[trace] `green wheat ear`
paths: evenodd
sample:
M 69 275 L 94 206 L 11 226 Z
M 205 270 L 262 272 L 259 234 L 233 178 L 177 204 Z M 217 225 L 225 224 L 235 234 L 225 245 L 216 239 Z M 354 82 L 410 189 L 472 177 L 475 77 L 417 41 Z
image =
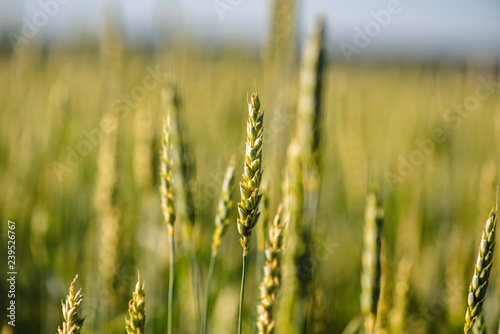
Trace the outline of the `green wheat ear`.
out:
M 379 199 L 375 191 L 367 194 L 367 200 L 365 212 L 364 243 L 364 247 L 362 256 L 361 295 L 361 310 L 364 316 L 364 323 L 365 333 L 374 333 L 377 314 L 377 309 L 380 292 L 381 265 L 380 261 L 382 230 L 383 226 L 384 212 L 380 205 Z
M 264 274 L 260 286 L 260 301 L 257 307 L 257 328 L 259 334 L 269 334 L 274 333 L 275 328 L 274 311 L 277 296 L 281 283 L 281 255 L 283 239 L 284 222 L 282 219 L 282 207 L 281 203 L 278 207 L 274 221 L 268 230 L 268 245 L 265 251 L 265 255 L 266 259 L 264 269 Z
M 233 206 L 233 191 L 235 176 L 235 164 L 234 157 L 232 157 L 229 163 L 223 182 L 221 196 L 218 204 L 216 216 L 215 221 L 215 230 L 213 236 L 212 251 L 216 256 L 220 245 L 221 239 L 226 232 L 230 222 L 230 217 Z
M 145 284 L 140 279 L 140 274 L 138 270 L 138 280 L 136 284 L 132 299 L 129 302 L 129 306 L 128 310 L 130 319 L 125 318 L 126 328 L 127 334 L 143 334 L 145 329 L 146 316 L 145 315 Z
M 80 334 L 81 328 L 85 319 L 81 317 L 80 310 L 81 304 L 83 301 L 83 296 L 81 293 L 81 288 L 75 295 L 74 290 L 74 284 L 78 276 L 77 274 L 70 286 L 69 291 L 65 301 L 61 301 L 62 305 L 62 309 L 64 320 L 62 328 L 58 326 L 58 334 Z
M 495 206 L 492 210 L 486 222 L 482 235 L 477 260 L 475 265 L 473 277 L 469 288 L 469 292 L 467 300 L 467 306 L 465 318 L 464 333 L 469 333 L 483 310 L 483 306 L 489 281 L 489 278 L 493 262 L 493 257 L 495 242 L 496 221 L 497 213 L 497 209 Z
M 243 182 L 240 183 L 241 202 L 238 203 L 238 209 L 239 217 L 237 220 L 237 228 L 241 236 L 240 241 L 243 251 L 242 261 L 243 261 L 238 320 L 238 333 L 242 334 L 242 315 L 247 263 L 248 247 L 251 237 L 252 230 L 255 226 L 259 219 L 259 205 L 263 195 L 258 193 L 263 174 L 262 159 L 263 137 L 263 123 L 264 113 L 261 108 L 260 102 L 255 88 L 248 106 L 247 132 L 246 149 L 244 160 Z
M 472 330 L 473 334 L 487 334 L 487 331 L 484 316 L 484 310 L 477 318 L 474 325 Z
M 241 236 L 240 241 L 244 251 L 244 255 L 248 254 L 248 245 L 250 241 L 252 231 L 259 219 L 259 206 L 262 196 L 259 192 L 259 189 L 263 173 L 262 162 L 263 132 L 263 121 L 264 113 L 261 108 L 259 98 L 255 91 L 251 97 L 251 101 L 248 105 L 249 109 L 249 113 L 247 123 L 247 135 L 245 159 L 244 163 L 243 182 L 240 183 L 241 201 L 238 206 L 239 217 L 237 221 L 238 230 Z

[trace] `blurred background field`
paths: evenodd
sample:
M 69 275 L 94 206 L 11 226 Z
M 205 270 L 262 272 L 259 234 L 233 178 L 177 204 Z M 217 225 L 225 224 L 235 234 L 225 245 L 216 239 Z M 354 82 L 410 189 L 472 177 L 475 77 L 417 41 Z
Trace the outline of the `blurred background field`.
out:
M 196 162 L 195 200 L 197 219 L 194 232 L 203 281 L 207 275 L 215 212 L 225 169 L 232 155 L 236 157 L 237 182 L 241 181 L 247 111 L 246 102 L 255 80 L 265 115 L 264 180 L 269 183 L 272 215 L 280 201 L 287 146 L 295 133 L 299 68 L 303 38 L 312 32 L 313 21 L 301 30 L 294 30 L 300 11 L 281 12 L 290 2 L 277 0 L 271 7 L 264 48 L 243 47 L 241 42 L 208 48 L 169 32 L 169 38 L 145 47 L 127 43 L 112 10 L 97 40 L 84 38 L 71 43 L 32 39 L 16 53 L 6 41 L 0 54 L 0 205 L 3 278 L 6 270 L 7 219 L 16 221 L 17 310 L 16 327 L 12 332 L 2 311 L 2 333 L 54 333 L 61 321 L 60 303 L 76 273 L 85 297 L 82 313 L 86 318 L 82 333 L 124 333 L 124 319 L 138 269 L 146 285 L 146 333 L 166 332 L 168 257 L 167 231 L 160 210 L 158 166 L 162 117 L 161 90 L 175 80 L 182 95 L 186 130 Z M 412 262 L 404 333 L 448 333 L 462 331 L 468 288 L 484 222 L 495 201 L 500 146 L 499 52 L 474 57 L 464 54 L 423 57 L 366 52 L 349 63 L 329 41 L 324 72 L 321 142 L 323 178 L 314 241 L 317 253 L 311 256 L 311 269 L 317 277 L 316 325 L 310 333 L 340 333 L 359 312 L 364 203 L 370 176 L 378 178 L 386 216 L 384 231 L 386 290 L 389 297 L 398 292 L 398 265 L 403 258 Z M 233 333 L 236 323 L 241 267 L 237 225 L 232 223 L 222 243 L 212 290 L 213 305 L 209 325 L 213 333 Z M 195 333 L 193 301 L 182 221 L 177 222 L 178 251 L 174 333 Z M 245 328 L 249 334 L 255 318 L 255 305 L 260 278 L 255 266 L 258 234 L 252 241 L 247 282 Z M 499 317 L 500 277 L 495 266 L 486 303 L 486 320 L 491 333 L 496 332 Z M 0 280 L 0 309 L 7 308 L 7 283 Z M 337 33 L 328 29 L 329 12 L 325 12 L 327 37 Z M 244 14 L 247 4 L 233 10 Z

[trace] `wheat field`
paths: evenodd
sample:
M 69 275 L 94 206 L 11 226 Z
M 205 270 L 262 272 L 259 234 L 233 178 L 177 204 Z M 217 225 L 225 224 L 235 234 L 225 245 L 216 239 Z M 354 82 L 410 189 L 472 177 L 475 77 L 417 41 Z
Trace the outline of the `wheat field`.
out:
M 8 220 L 16 223 L 16 327 L 8 325 L 9 317 L 1 318 L 0 333 L 55 333 L 66 319 L 60 310 L 71 283 L 84 294 L 79 311 L 84 320 L 80 333 L 123 333 L 127 327 L 128 333 L 166 333 L 185 333 L 200 333 L 206 323 L 207 333 L 234 333 L 237 329 L 243 251 L 248 250 L 241 324 L 242 333 L 435 333 L 460 333 L 464 326 L 496 334 L 499 324 L 500 277 L 494 258 L 496 211 L 485 226 L 490 210 L 496 206 L 500 139 L 499 69 L 495 64 L 473 62 L 361 61 L 350 64 L 321 50 L 320 31 L 309 30 L 310 41 L 293 58 L 281 49 L 260 55 L 229 48 L 212 52 L 183 44 L 149 50 L 127 48 L 111 28 L 99 44 L 88 43 L 72 49 L 56 44 L 43 48 L 34 42 L 18 52 L 0 52 L 0 202 L 2 259 L 7 259 Z M 163 167 L 164 120 L 168 117 L 172 133 L 170 167 Z M 249 119 L 249 102 L 255 108 L 254 92 L 263 111 L 262 147 L 251 140 L 259 139 L 260 113 Z M 0 285 L 0 309 L 8 309 L 9 282 L 2 278 Z M 235 181 L 223 181 L 233 158 Z M 167 175 L 171 181 L 164 192 L 159 190 Z M 173 223 L 164 221 L 174 211 Z M 169 281 L 173 300 L 169 308 Z

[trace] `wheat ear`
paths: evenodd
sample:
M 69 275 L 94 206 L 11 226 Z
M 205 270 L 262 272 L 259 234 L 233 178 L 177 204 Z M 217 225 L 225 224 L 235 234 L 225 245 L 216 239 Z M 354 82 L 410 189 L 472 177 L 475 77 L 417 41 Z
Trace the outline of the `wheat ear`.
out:
M 269 187 L 267 182 L 264 182 L 261 187 L 262 198 L 260 205 L 262 214 L 261 215 L 261 224 L 258 225 L 258 242 L 257 247 L 260 254 L 264 252 L 267 239 L 267 233 L 269 225 L 269 207 L 270 203 L 269 194 Z M 263 264 L 263 260 L 262 262 L 260 264 Z
M 491 270 L 493 262 L 493 255 L 495 243 L 496 219 L 497 209 L 495 206 L 492 210 L 486 222 L 482 235 L 477 260 L 475 265 L 473 277 L 469 288 L 469 292 L 467 300 L 467 306 L 465 318 L 464 333 L 469 333 L 483 309 L 483 305 L 488 285 Z
M 160 186 L 161 207 L 168 230 L 170 250 L 169 290 L 168 303 L 168 334 L 172 333 L 173 310 L 174 278 L 175 247 L 174 240 L 174 224 L 176 217 L 174 207 L 174 194 L 171 175 L 172 169 L 172 165 L 169 153 L 169 149 L 170 119 L 168 115 L 163 124 L 163 130 L 162 145 L 160 155 L 160 177 L 161 181 Z
M 487 334 L 486 326 L 484 316 L 484 310 L 477 318 L 477 319 L 472 330 L 473 334 Z
M 281 284 L 281 256 L 284 224 L 281 218 L 282 206 L 280 203 L 273 223 L 269 228 L 269 234 L 268 245 L 265 251 L 265 255 L 266 259 L 264 269 L 264 274 L 260 286 L 260 301 L 257 307 L 258 316 L 257 321 L 258 334 L 270 334 L 274 332 L 275 324 L 273 314 L 273 310 L 276 303 L 276 298 L 278 290 Z
M 239 311 L 238 332 L 241 334 L 242 328 L 242 313 L 247 262 L 248 246 L 251 236 L 252 231 L 259 219 L 259 206 L 262 196 L 259 191 L 263 171 L 262 164 L 263 130 L 263 121 L 264 113 L 261 108 L 257 92 L 256 93 L 255 88 L 248 105 L 247 133 L 246 150 L 244 164 L 243 180 L 240 184 L 241 202 L 238 203 L 239 218 L 237 220 L 237 227 L 241 236 L 240 241 L 243 251 L 243 261 Z
M 195 170 L 195 163 L 187 137 L 184 125 L 184 116 L 181 97 L 176 85 L 173 84 L 162 90 L 162 102 L 170 118 L 169 123 L 169 127 L 172 143 L 172 153 L 176 155 L 174 160 L 178 162 L 175 167 L 176 181 L 175 185 L 178 198 L 176 205 L 181 219 L 187 220 L 187 225 L 189 233 L 191 236 L 195 222 L 195 210 L 193 189 Z
M 260 205 L 261 210 L 260 223 L 258 223 L 256 227 L 257 231 L 257 246 L 256 265 L 256 269 L 255 273 L 257 282 L 261 280 L 262 274 L 261 270 L 264 266 L 265 262 L 265 249 L 268 238 L 269 218 L 269 207 L 270 203 L 268 182 L 263 182 L 260 188 L 261 190 L 262 197 Z
M 169 139 L 170 131 L 170 118 L 168 115 L 163 124 L 162 143 L 160 154 L 160 183 L 161 207 L 164 218 L 167 225 L 169 235 L 173 235 L 174 231 L 174 223 L 176 219 L 176 216 L 174 208 L 174 194 L 172 178 L 172 164 L 170 156 L 170 143 Z
M 215 226 L 216 228 L 213 237 L 212 248 L 212 252 L 216 257 L 221 240 L 221 239 L 226 232 L 228 226 L 230 222 L 230 218 L 231 212 L 233 208 L 233 191 L 235 179 L 235 162 L 233 157 L 230 162 L 227 168 L 222 187 L 221 198 L 220 198 L 215 219 Z
M 193 234 L 196 217 L 195 198 L 194 188 L 195 184 L 196 166 L 190 143 L 187 136 L 184 124 L 184 111 L 181 96 L 177 87 L 174 83 L 162 91 L 162 98 L 163 104 L 171 118 L 172 148 L 174 156 L 174 161 L 178 161 L 173 172 L 175 176 L 175 180 L 174 184 L 177 198 L 176 203 L 177 212 L 182 221 L 186 222 L 185 226 L 188 236 L 188 253 L 190 264 L 190 273 L 195 309 L 194 313 L 195 315 L 196 326 L 201 326 L 201 316 L 202 312 L 201 297 L 201 271 L 200 264 L 197 257 L 196 244 Z
M 302 320 L 305 311 L 300 308 L 299 297 L 299 293 L 301 285 L 301 269 L 300 256 L 305 251 L 300 236 L 302 232 L 302 222 L 304 203 L 304 195 L 302 178 L 301 147 L 296 139 L 289 144 L 287 151 L 286 165 L 282 187 L 284 208 L 283 213 L 284 219 L 287 223 L 287 237 L 284 245 L 283 260 L 284 282 L 282 292 L 282 301 L 280 311 L 280 315 L 277 319 L 279 328 L 285 332 L 295 334 L 301 332 L 301 328 L 297 322 Z M 299 314 L 300 318 L 295 315 Z
M 408 300 L 409 296 L 408 296 L 410 285 L 412 262 L 408 256 L 402 258 L 398 264 L 395 282 L 393 298 L 393 307 L 390 313 L 390 333 L 399 334 L 404 333 L 407 319 Z
M 203 333 L 207 333 L 209 307 L 210 289 L 214 271 L 218 250 L 222 236 L 226 233 L 228 225 L 229 225 L 231 212 L 233 208 L 233 191 L 235 179 L 235 162 L 233 157 L 231 159 L 224 178 L 221 195 L 217 209 L 217 213 L 215 219 L 215 231 L 213 237 L 211 257 L 207 279 L 207 284 L 205 294 L 205 309 L 203 329 Z
M 364 316 L 364 326 L 366 334 L 374 333 L 377 313 L 377 308 L 380 292 L 381 262 L 380 264 L 381 241 L 384 213 L 381 207 L 376 192 L 370 192 L 367 196 L 365 215 L 364 242 L 364 247 L 362 256 L 361 293 L 361 310 Z
M 74 284 L 78 276 L 77 274 L 70 286 L 68 295 L 65 301 L 61 301 L 62 305 L 62 309 L 64 320 L 62 328 L 58 326 L 58 334 L 80 334 L 81 328 L 84 322 L 84 318 L 81 317 L 80 310 L 81 305 L 83 301 L 83 296 L 81 293 L 81 288 L 75 295 L 74 290 Z
M 126 328 L 127 334 L 143 334 L 145 330 L 145 324 L 146 320 L 145 311 L 145 284 L 140 279 L 140 274 L 138 270 L 138 280 L 136 284 L 132 299 L 129 302 L 129 306 L 128 310 L 130 319 L 125 318 Z

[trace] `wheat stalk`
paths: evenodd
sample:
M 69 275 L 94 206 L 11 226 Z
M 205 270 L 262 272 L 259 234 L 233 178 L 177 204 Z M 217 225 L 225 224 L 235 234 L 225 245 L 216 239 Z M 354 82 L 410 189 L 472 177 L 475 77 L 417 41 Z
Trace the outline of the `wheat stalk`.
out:
M 472 280 L 469 288 L 469 292 L 467 300 L 467 306 L 465 318 L 464 333 L 469 333 L 483 309 L 483 305 L 488 285 L 491 270 L 493 262 L 493 255 L 495 243 L 496 220 L 497 210 L 495 206 L 492 210 L 487 220 L 483 231 L 476 263 Z
M 160 155 L 160 180 L 161 178 L 160 188 L 161 206 L 164 218 L 167 225 L 168 231 L 170 250 L 169 290 L 168 303 L 168 334 L 172 333 L 173 312 L 174 276 L 175 248 L 174 239 L 174 223 L 176 219 L 176 216 L 174 208 L 174 193 L 171 176 L 172 166 L 169 150 L 170 146 L 169 140 L 170 128 L 170 119 L 168 114 L 163 123 L 163 130 L 162 145 Z
M 194 194 L 195 180 L 195 159 L 188 141 L 184 125 L 184 115 L 181 96 L 176 85 L 172 84 L 167 88 L 162 91 L 162 100 L 165 107 L 172 120 L 173 153 L 175 154 L 174 160 L 178 161 L 174 173 L 176 176 L 174 184 L 177 196 L 176 205 L 177 211 L 182 220 L 188 222 L 182 226 L 185 226 L 187 232 L 188 252 L 190 263 L 190 273 L 195 309 L 196 326 L 201 326 L 201 281 L 200 283 L 201 269 L 197 256 L 196 245 L 193 234 L 196 217 Z
M 81 305 L 83 301 L 83 296 L 81 293 L 81 288 L 75 295 L 74 290 L 74 284 L 78 276 L 77 274 L 70 286 L 68 295 L 65 301 L 61 301 L 62 307 L 63 316 L 64 320 L 62 328 L 58 326 L 58 334 L 80 334 L 80 332 L 84 322 L 84 318 L 81 317 L 80 310 Z
M 132 299 L 129 302 L 129 306 L 128 310 L 130 319 L 125 318 L 126 328 L 127 334 L 143 334 L 145 330 L 145 324 L 146 320 L 145 311 L 145 284 L 140 279 L 140 274 L 138 270 L 138 280 L 136 284 Z
M 284 225 L 282 218 L 281 220 L 282 206 L 280 203 L 275 218 L 272 225 L 269 229 L 269 233 L 268 246 L 265 252 L 266 261 L 264 268 L 264 274 L 260 286 L 260 301 L 257 307 L 258 316 L 257 321 L 258 334 L 270 334 L 274 332 L 275 324 L 273 314 L 273 310 L 276 303 L 276 298 L 278 290 L 281 284 L 281 255 Z
M 360 299 L 361 303 L 361 310 L 364 316 L 364 323 L 365 333 L 374 333 L 377 313 L 377 308 L 380 292 L 381 262 L 380 264 L 381 241 L 384 213 L 382 208 L 380 207 L 379 200 L 375 192 L 368 192 L 365 213 L 364 246 L 362 257 L 362 263 L 361 286 L 362 290 Z
M 211 260 L 210 261 L 209 270 L 207 278 L 207 282 L 205 300 L 205 313 L 203 329 L 203 333 L 207 333 L 210 289 L 214 271 L 216 259 L 218 254 L 218 250 L 222 236 L 226 233 L 228 225 L 229 225 L 231 212 L 233 208 L 233 191 L 235 179 L 235 162 L 233 157 L 231 159 L 225 175 L 222 187 L 221 197 L 217 208 L 217 212 L 215 220 L 215 226 L 216 228 L 213 236 Z
M 262 196 L 259 191 L 263 171 L 262 164 L 263 130 L 263 121 L 264 113 L 261 108 L 258 95 L 254 87 L 254 91 L 248 104 L 247 136 L 245 157 L 244 165 L 243 180 L 240 184 L 241 202 L 238 203 L 239 218 L 237 220 L 237 225 L 238 231 L 241 235 L 240 242 L 243 249 L 243 260 L 242 277 L 240 294 L 239 317 L 238 326 L 240 334 L 242 330 L 242 313 L 247 263 L 248 247 L 252 230 L 258 221 L 260 215 L 259 210 L 259 206 Z

